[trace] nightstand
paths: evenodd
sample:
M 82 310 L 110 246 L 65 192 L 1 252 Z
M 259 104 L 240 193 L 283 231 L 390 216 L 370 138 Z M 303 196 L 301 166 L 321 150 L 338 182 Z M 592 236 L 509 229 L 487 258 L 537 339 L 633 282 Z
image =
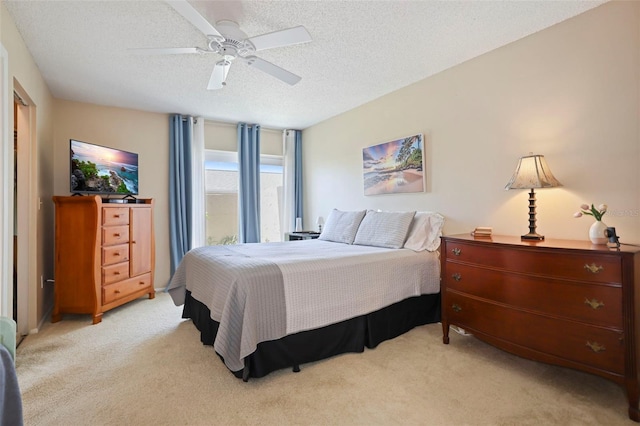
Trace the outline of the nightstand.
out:
M 298 231 L 300 232 L 295 232 L 287 233 L 286 236 L 286 240 L 288 241 L 305 240 L 312 239 L 316 239 L 320 236 L 320 232 L 308 231 Z

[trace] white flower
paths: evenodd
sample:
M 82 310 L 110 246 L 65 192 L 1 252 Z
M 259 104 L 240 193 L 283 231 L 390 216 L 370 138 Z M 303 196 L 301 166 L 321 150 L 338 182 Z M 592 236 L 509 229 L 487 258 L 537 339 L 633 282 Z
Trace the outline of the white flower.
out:
M 582 204 L 580 207 L 581 211 L 574 213 L 574 218 L 578 218 L 584 215 L 589 215 L 594 217 L 597 221 L 601 221 L 602 217 L 606 212 L 608 208 L 606 204 L 600 204 L 596 210 L 593 204 L 590 205 L 586 204 Z

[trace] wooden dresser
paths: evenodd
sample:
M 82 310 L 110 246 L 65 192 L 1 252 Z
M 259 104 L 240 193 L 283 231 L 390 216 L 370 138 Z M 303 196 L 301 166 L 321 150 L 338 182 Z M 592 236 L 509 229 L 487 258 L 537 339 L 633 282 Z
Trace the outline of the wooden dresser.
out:
M 449 325 L 456 325 L 480 339 L 502 349 L 523 357 L 579 370 L 598 375 L 622 385 L 627 393 L 630 419 L 640 422 L 639 399 L 638 331 L 640 317 L 636 310 L 640 291 L 640 247 L 622 245 L 619 250 L 593 245 L 587 241 L 555 240 L 524 242 L 518 237 L 494 236 L 490 238 L 475 238 L 465 234 L 442 237 L 441 255 L 442 277 L 442 311 L 443 343 L 449 344 Z
M 99 196 L 54 196 L 53 200 L 55 205 L 55 265 L 54 303 L 52 322 L 58 322 L 64 313 L 93 314 L 93 325 L 101 321 L 102 313 L 146 294 L 152 299 L 155 295 L 153 275 L 155 267 L 155 248 L 153 218 L 153 200 L 145 198 L 141 204 L 119 204 L 103 203 Z

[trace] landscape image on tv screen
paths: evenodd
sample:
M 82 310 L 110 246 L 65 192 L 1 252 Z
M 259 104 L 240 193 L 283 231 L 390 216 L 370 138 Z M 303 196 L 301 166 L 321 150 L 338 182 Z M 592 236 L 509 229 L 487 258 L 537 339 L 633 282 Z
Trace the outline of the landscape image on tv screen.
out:
M 70 139 L 71 171 L 70 192 L 75 193 L 118 194 L 138 194 L 138 154 Z

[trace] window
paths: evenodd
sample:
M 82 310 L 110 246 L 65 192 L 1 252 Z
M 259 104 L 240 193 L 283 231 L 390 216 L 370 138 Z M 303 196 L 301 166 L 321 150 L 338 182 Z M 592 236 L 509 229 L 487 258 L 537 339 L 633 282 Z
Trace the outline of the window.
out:
M 206 241 L 208 245 L 215 245 L 234 244 L 238 242 L 238 165 L 237 152 L 206 150 L 205 157 L 206 224 Z M 281 222 L 281 207 L 283 175 L 282 157 L 273 155 L 261 155 L 260 176 L 261 242 L 282 241 Z

